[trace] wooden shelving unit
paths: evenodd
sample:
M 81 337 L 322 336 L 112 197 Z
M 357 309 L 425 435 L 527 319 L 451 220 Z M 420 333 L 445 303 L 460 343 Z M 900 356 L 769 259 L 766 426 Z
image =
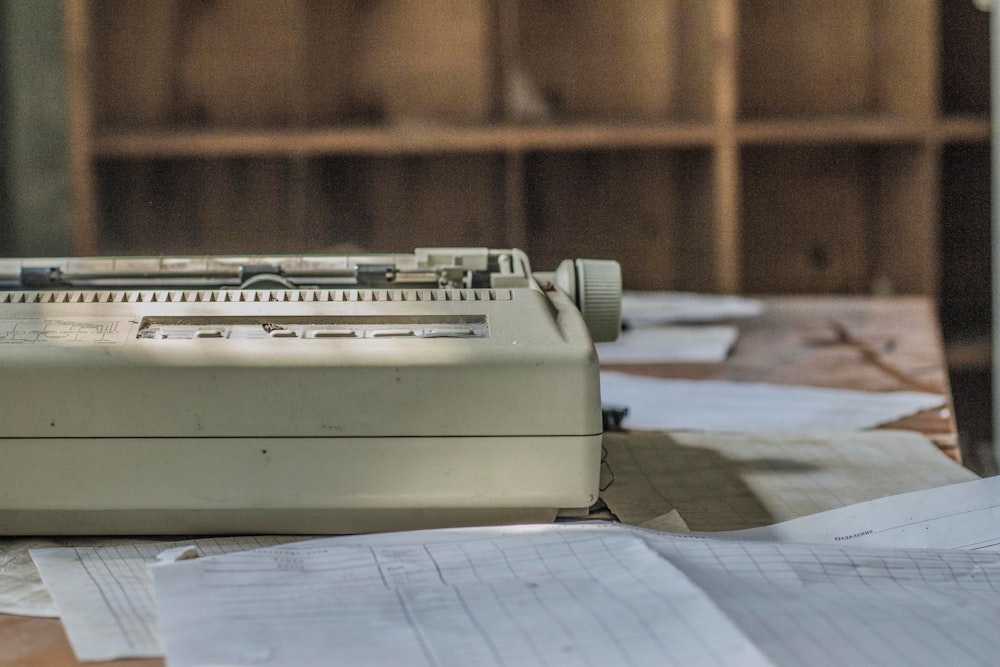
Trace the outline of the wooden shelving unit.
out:
M 622 261 L 627 287 L 736 292 L 936 292 L 940 279 L 939 236 L 949 223 L 940 200 L 950 178 L 987 179 L 988 175 L 956 172 L 955 146 L 988 147 L 989 123 L 975 81 L 960 80 L 987 59 L 986 45 L 966 45 L 962 36 L 986 17 L 938 0 L 842 0 L 836 3 L 771 0 L 608 0 L 603 2 L 470 0 L 283 0 L 119 2 L 114 0 L 67 0 L 75 253 L 317 252 L 345 244 L 384 251 L 445 244 L 524 246 L 540 268 L 566 257 L 596 255 Z

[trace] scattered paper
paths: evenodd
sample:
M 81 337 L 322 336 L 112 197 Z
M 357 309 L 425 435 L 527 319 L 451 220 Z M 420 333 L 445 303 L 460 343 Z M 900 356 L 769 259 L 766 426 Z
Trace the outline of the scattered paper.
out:
M 1000 652 L 1000 636 L 993 621 L 1000 612 L 1000 554 L 989 551 L 1000 545 L 1000 522 L 996 513 L 1000 489 L 1000 478 L 988 478 L 875 501 L 845 510 L 789 522 L 774 529 L 736 533 L 680 535 L 604 522 L 436 530 L 342 537 L 285 545 L 262 556 L 267 576 L 280 576 L 288 585 L 286 601 L 294 600 L 322 570 L 306 564 L 329 547 L 353 547 L 363 554 L 379 553 L 398 560 L 379 560 L 390 572 L 392 581 L 406 586 L 420 584 L 430 572 L 421 554 L 439 554 L 438 545 L 469 556 L 446 561 L 448 581 L 475 581 L 511 570 L 495 545 L 482 552 L 472 543 L 540 534 L 547 540 L 576 531 L 638 535 L 707 592 L 768 655 L 780 664 L 854 664 L 873 661 L 886 664 L 934 664 L 941 652 L 965 645 L 976 659 Z M 61 585 L 92 587 L 97 605 L 64 610 L 74 649 L 86 627 L 73 615 L 102 615 L 120 634 L 145 622 L 156 634 L 156 616 L 148 576 L 131 576 L 155 559 L 154 548 L 95 553 L 95 548 L 34 551 L 43 561 L 49 552 L 82 552 L 76 556 L 51 559 L 50 568 L 64 567 L 64 574 L 46 578 L 59 601 Z M 936 644 L 926 652 L 920 643 L 892 652 L 891 647 L 904 642 L 908 628 Z M 205 595 L 221 594 L 236 606 L 223 610 L 232 618 L 253 597 L 229 599 L 230 590 L 211 588 Z M 873 549 L 865 544 L 922 545 L 931 550 Z M 306 621 L 313 618 L 313 606 L 295 603 L 288 607 Z M 311 627 L 276 621 L 270 629 L 299 633 Z M 202 605 L 192 601 L 180 608 L 184 595 L 175 600 L 174 611 L 190 614 Z M 240 556 L 241 576 L 252 574 L 255 562 Z M 180 561 L 180 566 L 214 563 L 211 557 Z M 603 567 L 595 564 L 592 572 L 576 571 L 574 575 L 602 577 Z M 349 574 L 344 595 L 353 596 L 354 574 Z M 791 537 L 829 544 L 789 544 Z M 840 632 L 848 632 L 853 642 L 835 642 Z M 285 590 L 280 586 L 269 589 L 270 597 Z M 270 658 L 266 651 L 244 657 Z M 412 555 L 421 565 L 415 569 L 408 560 Z M 926 536 L 915 543 L 914 531 Z M 226 580 L 242 586 L 240 577 Z M 128 645 L 127 635 L 115 640 Z M 455 551 L 456 543 L 471 544 Z M 213 553 L 202 544 L 199 552 Z
M 628 406 L 630 412 L 623 422 L 625 428 L 638 430 L 738 432 L 751 433 L 810 433 L 864 429 L 891 422 L 926 409 L 942 406 L 946 400 L 942 396 L 919 392 L 873 392 L 839 389 L 721 381 L 673 380 L 637 376 L 609 371 L 601 371 L 601 400 L 607 404 Z
M 757 316 L 764 312 L 764 303 L 759 300 L 729 295 L 715 295 L 681 292 L 647 291 L 624 291 L 622 298 L 622 318 L 627 326 L 640 326 L 654 324 L 679 323 L 699 323 Z
M 675 533 L 685 533 L 690 532 L 690 528 L 676 509 L 673 509 L 668 512 L 654 517 L 640 524 L 641 527 L 659 531 L 663 531 Z
M 1000 635 L 996 626 L 1000 613 L 1000 554 L 984 551 L 883 549 L 820 544 L 816 545 L 701 539 L 648 532 L 647 542 L 700 586 L 775 664 L 790 667 L 802 665 L 877 665 L 881 667 L 992 665 L 1000 653 Z
M 30 553 L 47 587 L 57 604 L 64 627 L 78 659 L 82 661 L 111 660 L 123 657 L 152 657 L 162 655 L 151 578 L 145 565 L 155 561 L 159 552 L 176 547 L 186 548 L 194 543 L 202 553 L 219 554 L 276 544 L 298 538 L 276 536 L 268 537 L 211 538 L 177 542 L 147 541 L 129 544 L 122 540 L 113 546 L 91 546 L 32 549 Z
M 205 664 L 311 664 L 309 649 L 322 651 L 319 664 L 542 664 L 755 664 L 763 660 L 754 645 L 774 664 L 990 665 L 1000 650 L 995 620 L 1000 612 L 1000 554 L 980 551 L 894 549 L 736 541 L 677 535 L 612 524 L 574 524 L 525 527 L 520 535 L 507 528 L 400 533 L 375 536 L 373 540 L 333 538 L 247 553 L 154 567 L 171 667 Z M 663 560 L 655 561 L 633 541 L 621 537 L 640 538 Z M 735 629 L 718 618 L 708 601 L 718 605 L 735 623 Z M 675 572 L 680 571 L 701 590 L 693 589 Z
M 721 363 L 726 359 L 739 334 L 737 328 L 732 326 L 665 326 L 634 328 L 622 331 L 618 340 L 613 342 L 596 344 L 599 360 L 605 364 L 670 363 Z
M 547 531 L 440 544 L 423 543 L 419 534 L 401 536 L 402 542 L 388 547 L 342 545 L 337 538 L 153 567 L 153 573 L 170 667 L 224 664 L 323 666 L 331 664 L 440 665 L 614 665 L 771 664 L 689 579 L 635 536 L 612 532 Z
M 899 494 L 839 508 L 773 525 L 732 532 L 727 536 L 735 539 L 833 543 L 857 545 L 1000 551 L 1000 476 L 921 491 Z
M 978 479 L 975 474 L 947 458 L 926 436 L 910 431 L 883 430 L 812 435 L 766 435 L 687 432 L 657 433 L 652 432 L 606 433 L 604 438 L 605 460 L 601 497 L 615 516 L 627 524 L 642 524 L 674 509 L 694 531 L 724 531 L 767 525 L 886 496 Z

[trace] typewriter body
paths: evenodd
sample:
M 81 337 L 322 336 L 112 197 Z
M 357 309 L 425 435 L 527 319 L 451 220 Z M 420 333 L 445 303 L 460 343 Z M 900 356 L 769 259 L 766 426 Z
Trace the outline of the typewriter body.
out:
M 615 338 L 620 324 L 620 272 L 616 262 L 567 259 L 554 273 L 534 275 L 522 251 L 431 247 L 397 255 L 20 259 L 0 260 L 0 362 L 6 397 L 0 404 L 0 534 L 346 533 L 442 526 L 552 520 L 558 513 L 584 513 L 597 499 L 602 427 L 597 360 L 592 341 Z

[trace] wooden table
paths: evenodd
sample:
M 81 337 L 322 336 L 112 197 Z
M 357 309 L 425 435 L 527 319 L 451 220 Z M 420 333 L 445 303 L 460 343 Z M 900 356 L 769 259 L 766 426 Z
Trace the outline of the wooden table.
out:
M 940 393 L 950 398 L 948 376 L 934 303 L 928 298 L 786 297 L 766 299 L 767 309 L 763 316 L 739 322 L 741 336 L 729 360 L 723 365 L 694 364 L 646 366 L 642 370 L 651 375 L 700 379 L 724 379 L 887 391 L 916 389 Z M 24 667 L 47 667 L 78 664 L 58 620 L 0 615 L 0 664 Z M 925 433 L 949 456 L 960 461 L 955 422 L 951 408 L 929 410 L 885 426 Z M 112 667 L 151 667 L 165 664 L 160 658 L 82 664 Z
M 726 364 L 659 364 L 642 366 L 642 374 L 670 378 L 727 380 L 881 391 L 923 391 L 945 395 L 948 400 L 945 408 L 928 410 L 881 427 L 918 431 L 926 435 L 954 460 L 961 461 L 944 352 L 934 301 L 925 297 L 868 298 L 864 297 L 769 297 L 763 316 L 738 321 L 740 336 Z M 635 371 L 636 367 L 608 366 L 613 369 Z

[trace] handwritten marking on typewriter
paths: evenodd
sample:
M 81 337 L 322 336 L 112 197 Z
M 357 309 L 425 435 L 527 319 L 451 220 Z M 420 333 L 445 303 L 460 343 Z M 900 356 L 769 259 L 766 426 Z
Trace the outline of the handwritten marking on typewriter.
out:
M 118 320 L 85 318 L 74 318 L 38 319 L 12 319 L 0 320 L 0 345 L 46 344 L 51 345 L 111 345 L 124 343 L 128 327 L 122 326 Z

